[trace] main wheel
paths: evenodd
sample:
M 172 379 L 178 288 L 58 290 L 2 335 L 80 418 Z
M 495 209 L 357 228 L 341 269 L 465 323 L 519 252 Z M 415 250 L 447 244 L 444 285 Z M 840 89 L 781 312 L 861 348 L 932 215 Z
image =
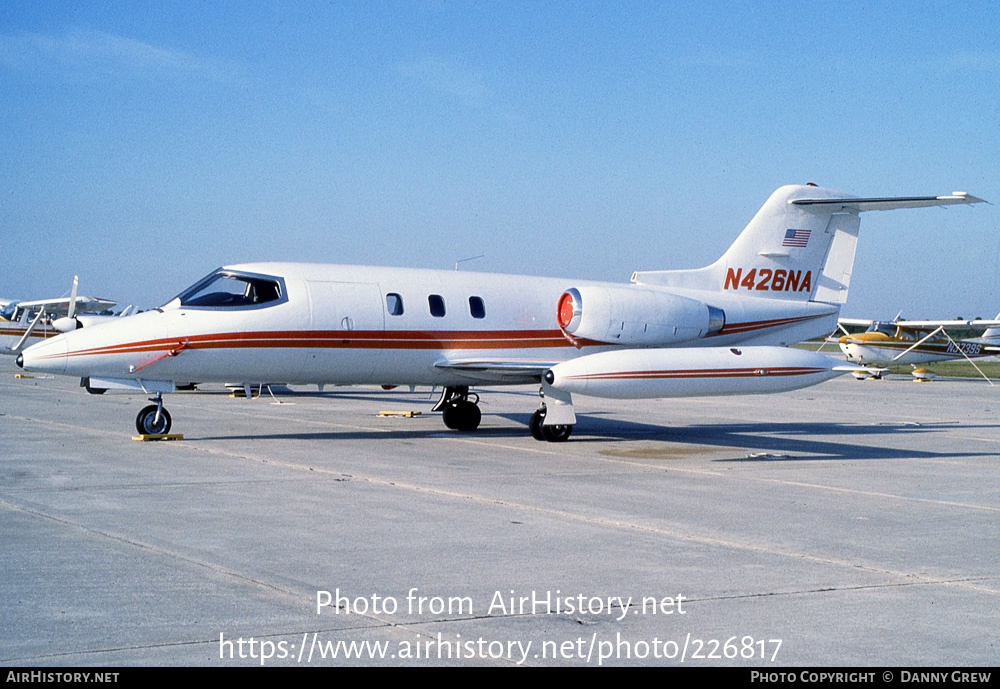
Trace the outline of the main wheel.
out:
M 532 437 L 539 441 L 560 442 L 567 440 L 571 434 L 573 425 L 551 425 L 547 426 L 543 424 L 546 414 L 546 409 L 543 407 L 533 413 L 529 423 L 529 427 Z
M 544 440 L 551 442 L 562 442 L 567 440 L 571 434 L 573 425 L 550 425 L 548 426 L 542 425 L 541 430 Z
M 157 410 L 157 404 L 152 404 L 142 409 L 136 417 L 136 427 L 139 434 L 144 435 L 156 435 L 168 433 L 171 426 L 171 417 L 165 408 L 160 408 L 159 423 L 156 422 Z
M 443 420 L 446 426 L 450 429 L 462 431 L 472 431 L 477 429 L 481 420 L 481 411 L 477 404 L 464 400 L 460 400 L 449 404 L 443 409 Z
M 542 423 L 545 417 L 545 409 L 542 408 L 535 411 L 532 415 L 529 424 L 529 429 L 533 438 L 539 441 L 545 440 L 542 430 Z

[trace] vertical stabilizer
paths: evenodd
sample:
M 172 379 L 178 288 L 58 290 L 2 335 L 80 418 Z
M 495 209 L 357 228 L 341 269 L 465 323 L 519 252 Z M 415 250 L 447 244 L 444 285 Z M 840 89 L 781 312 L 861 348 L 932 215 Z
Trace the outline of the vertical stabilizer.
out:
M 839 192 L 810 185 L 788 185 L 775 191 L 721 258 L 711 265 L 701 269 L 636 272 L 631 279 L 635 283 L 682 289 L 723 292 L 740 296 L 842 304 L 846 301 L 856 251 L 861 212 L 980 202 L 978 198 L 959 192 L 945 196 L 889 198 L 860 198 L 847 196 Z
M 985 340 L 989 340 L 991 344 L 1000 344 L 1000 327 L 992 327 L 984 331 L 984 332 L 980 339 Z M 998 313 L 994 320 L 1000 320 L 1000 313 Z

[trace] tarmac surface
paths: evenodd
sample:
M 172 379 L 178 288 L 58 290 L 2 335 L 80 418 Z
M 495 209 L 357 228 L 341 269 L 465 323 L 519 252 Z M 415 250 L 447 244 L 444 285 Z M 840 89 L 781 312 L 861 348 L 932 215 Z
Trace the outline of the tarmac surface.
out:
M 72 378 L 16 378 L 12 358 L 0 359 L 0 666 L 560 665 L 819 666 L 994 666 L 1000 657 L 1000 389 L 980 380 L 916 383 L 904 377 L 862 382 L 846 376 L 803 391 L 767 396 L 630 401 L 577 398 L 578 425 L 567 443 L 535 442 L 526 428 L 538 396 L 529 388 L 481 389 L 483 423 L 475 434 L 446 431 L 427 391 L 340 388 L 235 400 L 220 386 L 166 397 L 180 441 L 135 442 L 134 420 L 145 396 L 122 393 L 88 396 Z M 378 416 L 381 410 L 421 410 L 414 418 Z

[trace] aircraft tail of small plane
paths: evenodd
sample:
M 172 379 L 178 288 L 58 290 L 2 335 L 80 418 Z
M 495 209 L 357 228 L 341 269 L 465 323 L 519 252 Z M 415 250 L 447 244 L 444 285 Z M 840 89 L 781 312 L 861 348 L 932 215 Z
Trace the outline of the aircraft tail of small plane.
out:
M 840 305 L 846 302 L 856 250 L 861 212 L 980 202 L 977 198 L 962 192 L 933 197 L 859 198 L 812 185 L 787 185 L 775 191 L 721 258 L 707 267 L 691 270 L 648 271 L 633 273 L 632 282 L 651 286 L 702 291 L 719 291 L 736 296 L 819 302 Z
M 991 327 L 984 332 L 980 339 L 983 340 L 989 341 L 990 344 L 996 344 L 1000 345 L 1000 327 Z M 1000 313 L 998 313 L 994 320 L 1000 320 Z

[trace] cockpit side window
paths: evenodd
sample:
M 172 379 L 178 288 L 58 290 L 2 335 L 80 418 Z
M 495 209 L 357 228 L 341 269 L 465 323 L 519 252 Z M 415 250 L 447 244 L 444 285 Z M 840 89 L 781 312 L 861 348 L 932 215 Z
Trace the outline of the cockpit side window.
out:
M 279 278 L 238 273 L 227 271 L 220 271 L 209 276 L 178 296 L 181 306 L 207 308 L 256 308 L 274 305 L 285 300 L 283 281 Z

